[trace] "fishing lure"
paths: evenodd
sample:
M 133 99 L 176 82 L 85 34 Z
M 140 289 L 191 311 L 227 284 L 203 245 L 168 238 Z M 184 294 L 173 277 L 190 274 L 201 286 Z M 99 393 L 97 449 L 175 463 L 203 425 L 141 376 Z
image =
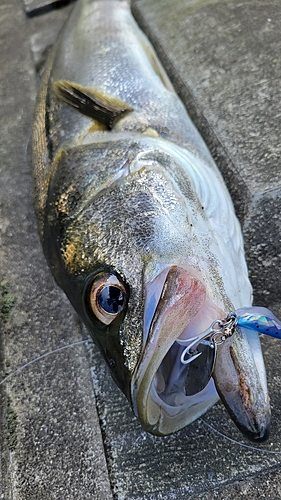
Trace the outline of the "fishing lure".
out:
M 234 311 L 237 318 L 237 325 L 241 327 L 256 331 L 265 335 L 266 335 L 281 339 L 281 323 L 278 319 L 269 309 L 261 307 L 245 307 Z
M 186 365 L 190 365 L 188 375 L 185 386 L 186 395 L 191 396 L 204 389 L 209 381 L 212 375 L 216 360 L 217 346 L 221 344 L 228 338 L 234 334 L 236 327 L 246 328 L 266 335 L 281 339 L 281 323 L 275 315 L 266 307 L 246 307 L 238 309 L 227 316 L 225 320 L 218 319 L 213 322 L 210 327 L 198 336 L 183 340 L 178 339 L 177 343 L 186 347 L 181 353 L 180 359 L 182 364 Z M 198 376 L 198 382 L 194 383 L 197 373 L 200 373 L 200 379 Z M 189 379 L 193 379 L 193 385 L 188 383 Z

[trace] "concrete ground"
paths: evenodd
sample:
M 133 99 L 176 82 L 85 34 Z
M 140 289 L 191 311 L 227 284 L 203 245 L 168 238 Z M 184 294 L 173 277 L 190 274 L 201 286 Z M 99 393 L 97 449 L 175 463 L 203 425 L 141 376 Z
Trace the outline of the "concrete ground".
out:
M 43 257 L 38 237 L 32 203 L 32 182 L 28 159 L 28 147 L 39 72 L 46 52 L 53 43 L 72 5 L 50 12 L 50 0 L 2 0 L 0 7 L 0 159 L 0 321 L 0 367 L 2 378 L 11 375 L 0 387 L 0 443 L 1 447 L 0 498 L 7 500 L 103 500 L 156 500 L 198 498 L 205 500 L 218 499 L 281 499 L 281 425 L 280 376 L 281 342 L 268 338 L 262 339 L 272 406 L 272 428 L 270 438 L 265 444 L 253 446 L 243 439 L 230 420 L 222 405 L 218 404 L 201 419 L 184 430 L 166 438 L 153 437 L 143 432 L 123 396 L 113 383 L 102 360 L 91 342 L 80 343 L 88 337 L 64 295 L 54 282 Z M 256 304 L 269 306 L 281 317 L 279 266 L 280 262 L 280 229 L 279 214 L 281 207 L 280 149 L 281 100 L 280 96 L 281 62 L 281 40 L 280 36 L 281 6 L 279 0 L 135 0 L 132 12 L 152 41 L 177 90 L 223 173 L 242 224 L 251 277 L 254 287 Z M 34 358 L 52 352 L 13 375 L 15 371 Z M 64 350 L 69 343 L 78 343 Z

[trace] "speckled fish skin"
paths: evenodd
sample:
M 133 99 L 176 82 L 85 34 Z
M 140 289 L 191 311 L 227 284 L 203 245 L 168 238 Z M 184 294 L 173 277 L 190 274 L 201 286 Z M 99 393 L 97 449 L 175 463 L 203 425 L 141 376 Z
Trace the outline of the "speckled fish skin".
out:
M 194 421 L 218 400 L 215 384 L 233 420 L 249 438 L 261 440 L 267 436 L 270 414 L 264 367 L 258 336 L 241 329 L 218 350 L 218 359 L 215 366 L 214 377 L 202 391 L 194 396 L 186 396 L 184 392 L 187 368 L 180 363 L 180 348 L 177 339 L 191 337 L 203 331 L 216 319 L 225 317 L 229 311 L 251 304 L 251 286 L 248 279 L 241 234 L 227 190 L 204 142 L 192 123 L 149 43 L 132 18 L 128 3 L 116 0 L 80 0 L 75 7 L 46 65 L 37 100 L 33 132 L 33 164 L 35 183 L 35 202 L 42 245 L 53 274 L 86 325 L 108 364 L 114 379 L 127 397 L 145 430 L 160 435 L 169 434 Z M 65 104 L 55 91 L 56 82 L 71 82 L 78 91 L 98 92 L 123 102 L 128 108 L 107 128 L 94 123 L 93 119 Z M 116 277 L 124 287 L 127 304 L 110 324 L 105 324 L 95 316 L 89 306 L 89 288 L 95 279 L 106 274 Z M 225 385 L 225 372 L 230 380 Z M 235 392 L 235 405 L 231 400 Z M 258 393 L 258 409 L 255 399 Z

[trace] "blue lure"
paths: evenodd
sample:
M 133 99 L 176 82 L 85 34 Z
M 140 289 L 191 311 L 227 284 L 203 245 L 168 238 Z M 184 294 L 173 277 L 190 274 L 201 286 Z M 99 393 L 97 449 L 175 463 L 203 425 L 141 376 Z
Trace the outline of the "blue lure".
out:
M 256 331 L 262 334 L 281 339 L 281 323 L 276 317 L 269 309 L 262 307 L 257 307 L 254 306 L 250 307 L 245 307 L 237 310 L 233 313 L 236 317 L 236 321 L 237 326 L 248 329 Z
M 215 320 L 207 330 L 195 337 L 182 340 L 178 339 L 176 342 L 186 347 L 181 354 L 181 362 L 184 364 L 189 364 L 199 357 L 202 353 L 198 346 L 207 346 L 213 350 L 213 359 L 212 364 L 214 364 L 216 353 L 216 347 L 235 333 L 236 326 L 254 331 L 277 338 L 281 339 L 281 323 L 273 313 L 269 309 L 262 307 L 250 306 L 238 309 L 227 316 L 225 320 Z
M 208 329 L 195 337 L 182 340 L 178 339 L 176 342 L 184 347 L 181 353 L 181 363 L 188 366 L 186 375 L 185 392 L 187 396 L 191 396 L 204 389 L 211 377 L 214 369 L 216 358 L 217 346 L 223 343 L 228 338 L 235 334 L 235 328 L 238 327 L 244 328 L 277 338 L 281 339 L 281 323 L 269 309 L 261 307 L 244 307 L 230 313 L 225 320 L 215 320 Z

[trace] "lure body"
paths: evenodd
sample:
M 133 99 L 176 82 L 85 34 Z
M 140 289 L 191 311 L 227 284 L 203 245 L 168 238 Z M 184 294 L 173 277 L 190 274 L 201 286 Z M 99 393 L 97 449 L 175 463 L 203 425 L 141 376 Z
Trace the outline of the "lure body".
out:
M 281 323 L 275 315 L 267 308 L 259 307 L 254 306 L 254 307 L 243 308 L 239 309 L 235 312 L 237 316 L 237 325 L 240 327 L 255 331 L 260 333 L 266 335 L 276 338 L 281 339 Z

